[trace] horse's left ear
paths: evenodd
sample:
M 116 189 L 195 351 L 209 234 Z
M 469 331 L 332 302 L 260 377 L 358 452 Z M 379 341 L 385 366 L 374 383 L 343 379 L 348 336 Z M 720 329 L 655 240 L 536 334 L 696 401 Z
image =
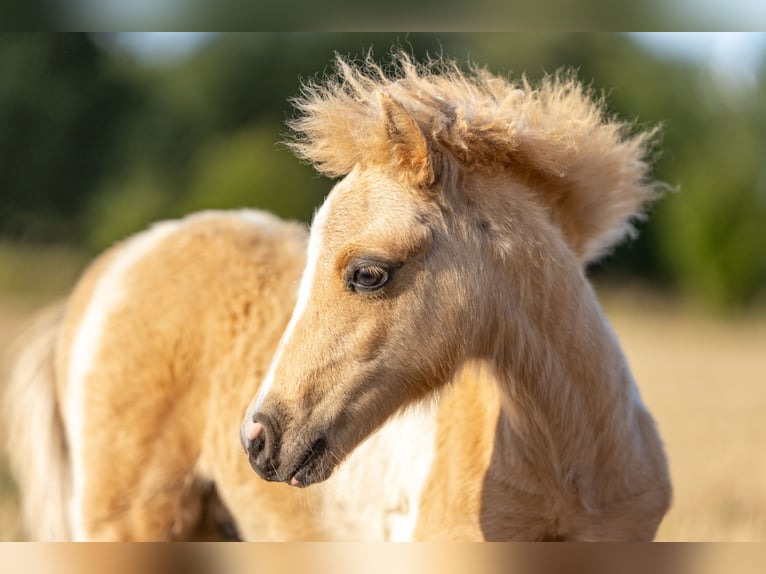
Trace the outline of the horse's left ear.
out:
M 384 119 L 386 141 L 392 167 L 401 173 L 404 178 L 411 184 L 422 189 L 427 189 L 433 186 L 439 179 L 439 170 L 440 162 L 428 138 L 411 114 L 397 101 L 385 92 L 381 92 L 379 97 Z

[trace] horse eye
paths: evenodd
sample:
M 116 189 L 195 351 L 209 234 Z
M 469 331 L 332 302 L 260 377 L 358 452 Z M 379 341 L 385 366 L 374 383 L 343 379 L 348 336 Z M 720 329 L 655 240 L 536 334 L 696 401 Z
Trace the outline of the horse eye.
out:
M 385 268 L 375 265 L 367 265 L 357 268 L 353 273 L 351 279 L 351 285 L 355 290 L 362 291 L 370 291 L 378 289 L 385 285 L 389 278 L 389 273 Z

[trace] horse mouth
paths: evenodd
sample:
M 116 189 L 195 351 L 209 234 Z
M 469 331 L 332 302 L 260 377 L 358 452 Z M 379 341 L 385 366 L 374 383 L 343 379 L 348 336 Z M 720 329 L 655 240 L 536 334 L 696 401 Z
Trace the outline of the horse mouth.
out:
M 325 438 L 319 438 L 313 444 L 306 453 L 300 462 L 290 474 L 286 481 L 289 485 L 297 487 L 306 487 L 310 485 L 327 479 L 333 470 L 333 465 L 329 463 L 332 457 Z

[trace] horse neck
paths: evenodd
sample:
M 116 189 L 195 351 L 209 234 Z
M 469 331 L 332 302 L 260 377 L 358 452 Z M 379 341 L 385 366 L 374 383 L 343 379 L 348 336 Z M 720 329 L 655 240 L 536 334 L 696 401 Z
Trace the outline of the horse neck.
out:
M 501 426 L 497 436 L 500 467 L 493 470 L 516 478 L 525 473 L 549 492 L 564 489 L 577 492 L 586 504 L 597 505 L 622 494 L 619 490 L 631 480 L 624 475 L 642 447 L 636 420 L 636 406 L 640 404 L 625 358 L 576 257 L 565 249 L 542 257 L 532 254 L 537 270 L 532 266 L 502 270 L 507 282 L 510 276 L 527 281 L 498 303 L 497 321 L 487 334 L 487 355 L 496 372 L 502 400 Z M 607 476 L 613 484 L 601 484 Z

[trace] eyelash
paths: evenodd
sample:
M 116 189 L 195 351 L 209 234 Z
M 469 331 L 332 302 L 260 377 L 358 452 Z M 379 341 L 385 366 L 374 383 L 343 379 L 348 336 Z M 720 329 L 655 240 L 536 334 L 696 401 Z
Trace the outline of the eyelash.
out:
M 401 265 L 393 265 L 377 260 L 361 260 L 349 266 L 346 277 L 346 281 L 347 288 L 353 292 L 364 293 L 373 293 L 379 291 L 390 282 L 393 271 Z M 359 274 L 366 271 L 370 272 L 370 275 L 377 275 L 379 280 L 366 285 Z

